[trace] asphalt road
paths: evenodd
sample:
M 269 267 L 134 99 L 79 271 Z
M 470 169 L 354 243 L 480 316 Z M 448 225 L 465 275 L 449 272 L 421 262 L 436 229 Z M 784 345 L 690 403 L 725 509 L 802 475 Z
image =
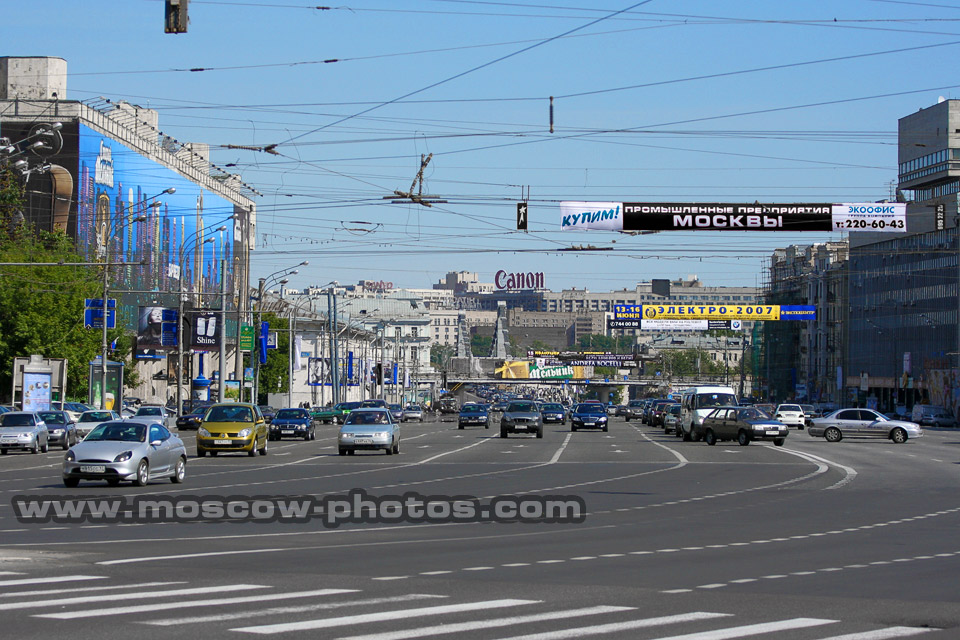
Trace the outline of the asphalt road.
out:
M 454 421 L 404 424 L 400 456 L 362 452 L 345 458 L 337 455 L 334 426 L 320 426 L 317 440 L 270 442 L 269 456 L 193 458 L 194 432 L 181 433 L 191 455 L 185 485 L 157 481 L 143 488 L 87 483 L 68 491 L 59 480 L 61 452 L 0 457 L 0 613 L 5 638 L 153 638 L 241 638 L 248 634 L 319 638 L 604 638 L 712 640 L 746 637 L 786 639 L 882 639 L 914 636 L 960 638 L 960 432 L 927 430 L 923 438 L 905 443 L 847 439 L 835 445 L 794 430 L 785 446 L 685 443 L 656 429 L 615 418 L 608 433 L 547 425 L 543 439 L 521 436 L 499 439 L 497 428 L 458 430 Z M 15 496 L 62 498 L 308 497 L 345 496 L 357 488 L 376 496 L 477 497 L 579 498 L 587 510 L 582 522 L 356 522 L 329 526 L 330 505 L 307 521 L 158 523 L 18 522 L 11 502 Z

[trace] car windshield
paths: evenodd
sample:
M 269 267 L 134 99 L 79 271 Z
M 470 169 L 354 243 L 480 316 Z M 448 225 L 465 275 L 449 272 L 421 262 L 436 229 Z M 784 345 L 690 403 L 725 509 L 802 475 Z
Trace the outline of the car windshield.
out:
M 562 405 L 558 403 L 548 403 L 543 405 L 542 410 L 545 411 L 563 411 L 564 409 Z
M 8 413 L 0 416 L 0 424 L 4 427 L 34 426 L 35 424 L 33 416 L 28 414 L 18 414 Z
M 136 414 L 138 416 L 163 416 L 163 411 L 161 407 L 141 407 Z
M 404 409 L 407 411 L 419 411 L 421 410 L 419 406 L 413 405 L 409 405 Z
M 771 417 L 762 410 L 755 407 L 748 407 L 738 411 L 738 420 L 744 421 L 751 420 L 759 420 L 768 419 Z
M 59 412 L 41 412 L 37 414 L 41 417 L 41 419 L 45 422 L 49 424 L 65 424 L 67 420 L 63 413 Z
M 389 408 L 394 411 L 398 411 L 402 410 L 402 409 L 401 405 L 397 404 L 392 404 L 388 406 L 390 407 Z
M 605 408 L 601 405 L 592 403 L 590 404 L 581 404 L 577 406 L 575 411 L 578 413 L 597 414 L 606 414 Z
M 736 405 L 737 403 L 735 396 L 731 394 L 723 393 L 703 393 L 697 395 L 697 404 L 698 408 L 712 407 L 726 405 Z
M 130 422 L 108 422 L 97 427 L 86 437 L 84 441 L 111 441 L 134 442 L 144 442 L 146 437 L 147 429 L 147 425 L 142 423 Z
M 279 419 L 290 419 L 307 418 L 308 414 L 305 410 L 301 409 L 282 409 L 277 412 L 275 417 Z
M 801 406 L 797 405 L 785 405 L 787 404 L 778 406 L 778 411 L 802 412 Z
M 674 415 L 680 415 L 681 411 L 681 406 L 677 404 L 676 404 L 669 406 L 669 412 Z
M 79 421 L 82 422 L 100 422 L 113 419 L 113 415 L 109 412 L 105 411 L 97 411 L 93 412 L 88 412 L 80 416 Z
M 532 402 L 513 402 L 508 405 L 506 412 L 537 412 L 537 406 Z
M 238 406 L 221 405 L 210 408 L 204 419 L 205 422 L 253 422 L 253 414 L 250 407 Z
M 387 413 L 382 411 L 356 411 L 350 413 L 344 424 L 349 425 L 387 424 L 390 423 Z
M 484 408 L 479 405 L 466 405 L 461 409 L 461 413 L 480 413 L 484 412 Z

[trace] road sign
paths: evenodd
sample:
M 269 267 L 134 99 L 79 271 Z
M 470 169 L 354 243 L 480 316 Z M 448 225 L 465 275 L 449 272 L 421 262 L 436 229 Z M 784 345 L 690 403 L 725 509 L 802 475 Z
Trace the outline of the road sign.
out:
M 84 327 L 102 329 L 103 327 L 103 299 L 85 299 L 84 320 Z M 107 328 L 112 329 L 116 328 L 116 299 L 108 299 L 107 304 Z
M 528 203 L 524 202 L 517 202 L 517 230 L 527 231 L 528 227 Z

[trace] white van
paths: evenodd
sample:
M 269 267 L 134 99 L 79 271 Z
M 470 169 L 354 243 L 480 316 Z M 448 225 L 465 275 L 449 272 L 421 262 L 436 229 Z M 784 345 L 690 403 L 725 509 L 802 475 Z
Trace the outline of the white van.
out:
M 682 392 L 680 426 L 676 433 L 677 437 L 682 437 L 684 441 L 692 441 L 695 437 L 694 427 L 700 425 L 705 417 L 717 406 L 737 405 L 738 401 L 735 392 L 732 388 L 723 386 L 706 386 L 688 388 Z

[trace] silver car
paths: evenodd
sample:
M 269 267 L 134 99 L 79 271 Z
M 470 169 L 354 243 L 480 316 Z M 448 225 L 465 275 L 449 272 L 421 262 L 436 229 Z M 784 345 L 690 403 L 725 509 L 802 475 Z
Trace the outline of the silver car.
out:
M 92 410 L 83 412 L 78 419 L 76 425 L 78 436 L 82 438 L 91 432 L 98 426 L 103 423 L 122 419 L 115 411 L 109 410 Z
M 43 419 L 46 425 L 48 433 L 48 442 L 49 446 L 60 445 L 64 451 L 79 441 L 79 437 L 77 434 L 75 422 L 71 419 L 66 411 L 50 410 L 52 411 L 37 411 L 38 415 Z
M 407 405 L 404 409 L 402 415 L 402 421 L 404 422 L 414 420 L 419 422 L 423 422 L 423 416 L 424 416 L 422 407 L 418 405 Z
M 185 479 L 187 453 L 183 442 L 159 423 L 150 424 L 127 421 L 112 421 L 100 425 L 88 434 L 84 440 L 70 449 L 65 455 L 62 467 L 62 479 L 66 487 L 77 487 L 81 480 L 104 480 L 113 487 L 122 481 L 129 480 L 140 487 L 146 485 L 150 480 L 168 478 L 175 483 L 180 483 Z
M 543 425 L 542 416 L 537 403 L 531 400 L 516 400 L 509 403 L 505 409 L 500 422 L 500 438 L 507 438 L 509 433 L 534 433 L 538 439 L 543 437 Z
M 34 454 L 48 451 L 48 431 L 43 419 L 35 412 L 12 411 L 0 415 L 0 454 L 5 455 L 12 449 L 18 449 L 29 450 Z
M 908 438 L 917 438 L 923 435 L 922 429 L 917 423 L 899 420 L 892 420 L 873 410 L 862 408 L 849 408 L 835 411 L 822 418 L 813 419 L 808 428 L 809 435 L 816 437 L 823 437 L 829 442 L 838 442 L 844 437 L 868 437 L 889 439 L 896 443 L 906 442 Z
M 358 450 L 384 450 L 387 455 L 400 454 L 400 432 L 399 425 L 394 421 L 388 408 L 359 408 L 350 412 L 340 429 L 338 440 L 339 455 L 352 455 Z

